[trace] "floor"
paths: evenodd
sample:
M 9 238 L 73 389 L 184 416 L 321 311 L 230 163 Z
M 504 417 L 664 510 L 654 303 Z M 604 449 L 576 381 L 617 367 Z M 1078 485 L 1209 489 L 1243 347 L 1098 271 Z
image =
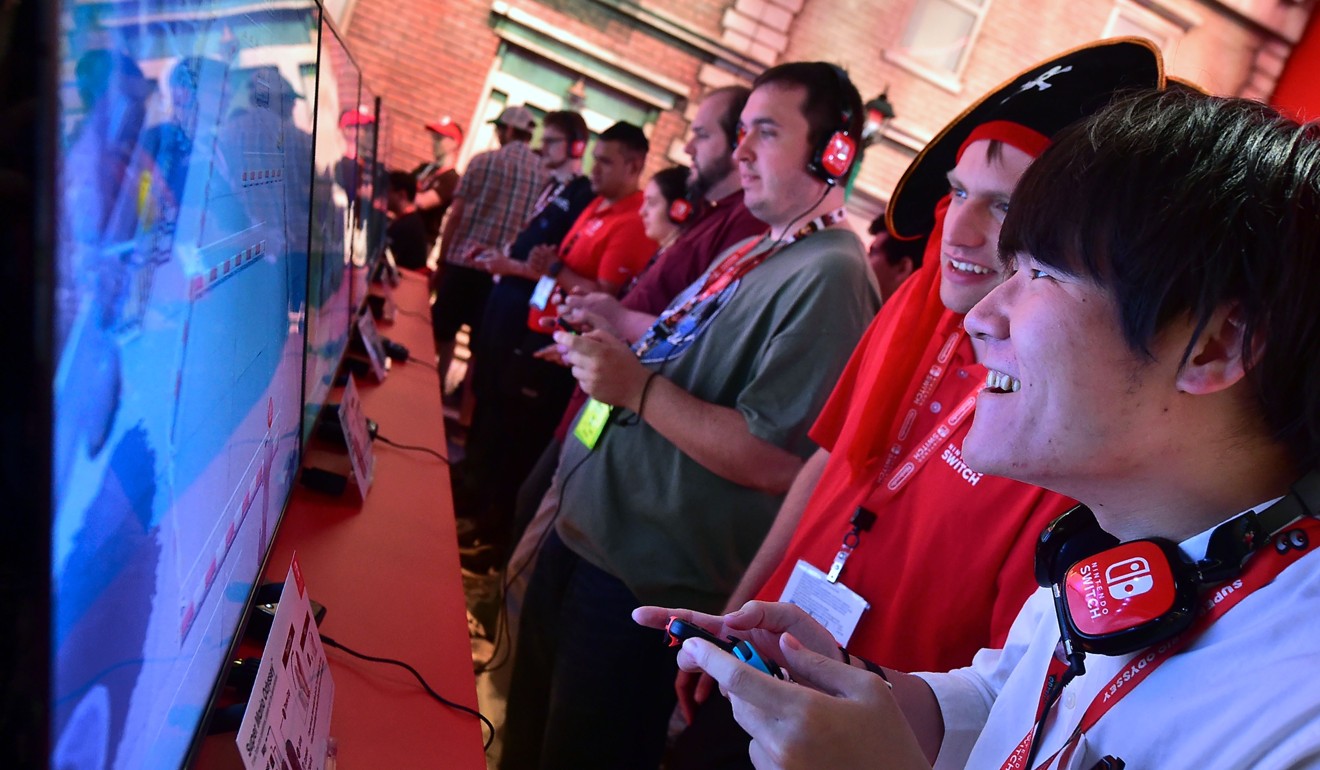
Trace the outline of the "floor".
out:
M 499 620 L 501 605 L 500 575 L 496 573 L 478 574 L 463 569 L 462 582 L 467 604 L 471 653 L 476 678 L 479 709 L 497 728 L 495 738 L 487 752 L 488 768 L 497 768 L 500 752 L 500 733 L 505 711 L 505 702 L 511 666 L 507 657 L 508 643 L 496 644 L 496 636 L 501 627 Z M 470 357 L 468 330 L 466 326 L 457 333 L 454 360 L 445 378 L 444 389 L 446 396 L 444 408 L 448 453 L 451 463 L 463 460 L 465 432 L 464 417 L 470 415 L 470 409 L 464 409 L 463 395 Z

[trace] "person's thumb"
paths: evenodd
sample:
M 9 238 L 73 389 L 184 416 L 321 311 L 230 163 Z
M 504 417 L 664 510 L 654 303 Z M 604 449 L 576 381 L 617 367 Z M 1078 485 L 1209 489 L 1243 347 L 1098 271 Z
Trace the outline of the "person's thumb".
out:
M 875 676 L 868 672 L 824 656 L 807 648 L 790 633 L 785 632 L 780 637 L 780 645 L 785 661 L 794 681 L 830 695 L 846 697 L 856 692 L 867 677 Z

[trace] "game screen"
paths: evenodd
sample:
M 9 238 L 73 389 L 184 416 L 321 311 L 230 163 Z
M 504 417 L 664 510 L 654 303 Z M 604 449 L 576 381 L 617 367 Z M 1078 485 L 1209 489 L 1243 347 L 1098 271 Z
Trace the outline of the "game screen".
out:
M 329 23 L 323 21 L 317 108 L 317 126 L 314 155 L 307 336 L 308 334 L 303 431 L 306 440 L 331 389 L 348 342 L 352 320 L 350 312 L 350 267 L 355 246 L 362 246 L 361 199 L 365 163 L 358 150 L 359 127 L 366 118 L 359 109 L 360 76 L 347 51 Z
M 297 466 L 307 285 L 308 223 L 319 12 L 315 3 L 241 0 L 146 0 L 138 2 L 66 2 L 61 10 L 61 47 L 53 473 L 51 767 L 69 768 L 175 768 L 186 758 L 207 709 L 288 496 Z
M 384 216 L 385 196 L 375 197 L 373 192 L 384 189 L 386 184 L 383 156 L 380 152 L 380 125 L 376 98 L 364 81 L 361 87 L 361 102 L 358 113 L 361 117 L 358 128 L 357 153 L 361 160 L 362 179 L 359 188 L 360 215 L 355 222 L 354 247 L 352 253 L 350 306 L 358 311 L 365 302 L 370 274 L 381 254 L 384 244 Z

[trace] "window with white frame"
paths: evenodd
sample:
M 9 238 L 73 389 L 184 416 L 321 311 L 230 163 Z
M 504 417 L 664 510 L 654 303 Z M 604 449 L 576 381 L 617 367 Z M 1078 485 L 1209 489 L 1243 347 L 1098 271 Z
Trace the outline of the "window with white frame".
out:
M 1136 36 L 1146 38 L 1155 43 L 1167 59 L 1172 56 L 1182 38 L 1190 28 L 1198 24 L 1199 20 L 1178 12 L 1170 4 L 1152 0 L 1137 2 L 1118 0 L 1110 14 L 1103 37 Z
M 965 68 L 970 51 L 990 5 L 990 0 L 917 0 L 897 50 L 887 52 L 891 59 L 933 79 L 955 84 Z

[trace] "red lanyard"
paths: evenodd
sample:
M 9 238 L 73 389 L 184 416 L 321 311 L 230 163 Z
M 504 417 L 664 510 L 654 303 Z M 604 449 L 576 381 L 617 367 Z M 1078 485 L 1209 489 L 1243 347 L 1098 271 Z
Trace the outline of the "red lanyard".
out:
M 748 242 L 725 257 L 718 266 L 708 272 L 702 287 L 677 308 L 661 316 L 637 345 L 638 354 L 642 355 L 659 342 L 667 338 L 672 331 L 697 305 L 721 292 L 750 272 L 779 250 L 822 229 L 843 221 L 846 217 L 846 209 L 840 208 L 820 216 L 805 225 L 790 237 L 774 243 L 759 253 L 751 253 L 768 240 L 768 235 Z
M 960 425 L 974 413 L 975 401 L 984 384 L 979 384 L 918 444 L 914 446 L 900 464 L 904 443 L 919 412 L 933 394 L 950 368 L 949 363 L 966 333 L 960 327 L 946 339 L 936 356 L 936 362 L 930 367 L 915 394 L 908 414 L 900 427 L 897 438 L 886 457 L 885 463 L 858 509 L 862 510 L 880 488 L 886 489 L 891 495 L 899 492 L 936 452 L 939 446 L 957 431 Z M 859 547 L 861 534 L 870 527 L 857 528 L 855 512 L 852 526 L 846 534 L 826 576 L 829 583 L 837 582 L 851 554 Z M 872 503 L 871 510 L 881 507 Z
M 877 484 L 886 479 L 896 466 L 904 448 L 904 443 L 908 438 L 912 427 L 921 409 L 936 390 L 950 369 L 949 363 L 962 342 L 965 332 L 960 324 L 958 328 L 946 338 L 935 356 L 935 362 L 927 372 L 914 395 L 912 404 L 900 425 L 895 441 L 886 456 L 884 465 L 878 475 Z M 917 469 L 914 465 L 891 490 L 896 492 Z M 979 386 L 969 398 L 973 398 L 980 389 Z M 906 469 L 912 463 L 908 462 L 901 466 Z M 961 411 L 961 406 L 956 412 Z
M 1309 551 L 1301 548 L 1269 548 L 1266 543 L 1251 559 L 1231 592 L 1219 592 L 1204 600 L 1202 613 L 1185 632 L 1135 656 L 1097 693 L 1078 724 L 1062 747 L 1037 767 L 1047 767 L 1062 755 L 1062 764 L 1066 764 L 1076 749 L 1077 739 L 1097 723 L 1113 706 L 1164 662 L 1185 648 L 1210 626 L 1249 595 L 1272 582 L 1279 574 Z M 1035 724 L 1002 765 L 1001 770 L 1023 770 L 1036 729 L 1041 724 L 1047 693 L 1051 686 L 1051 677 L 1068 667 L 1055 656 L 1052 660 L 1042 690 L 1041 706 Z M 1285 528 L 1283 532 L 1304 529 L 1312 540 L 1320 536 L 1320 519 L 1306 518 Z M 1271 541 L 1280 542 L 1277 534 Z

